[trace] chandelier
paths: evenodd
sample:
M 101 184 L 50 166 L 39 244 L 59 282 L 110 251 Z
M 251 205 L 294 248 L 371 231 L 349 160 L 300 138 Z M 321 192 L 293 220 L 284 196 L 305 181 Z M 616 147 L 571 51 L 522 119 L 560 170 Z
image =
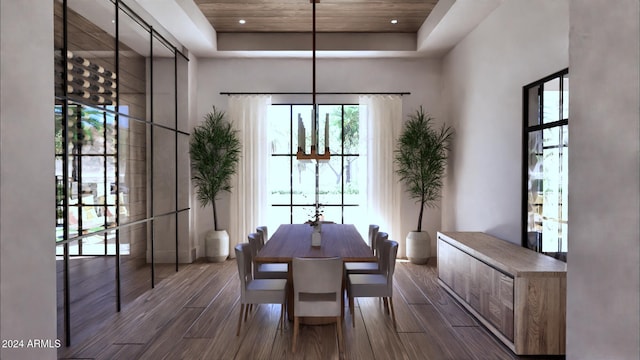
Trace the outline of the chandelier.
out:
M 319 147 L 319 130 L 318 105 L 316 99 L 316 10 L 316 4 L 321 0 L 309 0 L 312 4 L 312 22 L 313 26 L 312 33 L 312 101 L 313 105 L 311 117 L 311 136 L 310 153 L 306 153 L 306 131 L 301 116 L 298 117 L 298 147 L 296 157 L 299 160 L 307 160 L 326 161 L 330 159 L 329 138 L 329 114 L 326 114 L 324 125 L 324 152 L 320 154 Z

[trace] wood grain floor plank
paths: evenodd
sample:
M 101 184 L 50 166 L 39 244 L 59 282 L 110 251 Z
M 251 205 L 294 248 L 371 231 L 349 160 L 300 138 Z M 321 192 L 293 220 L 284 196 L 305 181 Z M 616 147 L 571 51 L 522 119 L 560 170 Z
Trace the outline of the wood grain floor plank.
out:
M 283 336 L 285 332 L 280 333 L 277 329 L 280 318 L 280 305 L 270 304 L 263 304 L 258 306 L 248 320 L 245 327 L 245 331 L 243 335 L 243 342 L 247 346 L 241 346 L 236 356 L 237 359 L 263 359 L 268 360 L 272 358 L 272 350 L 274 341 L 277 336 Z M 234 330 L 236 329 L 226 329 L 228 330 Z
M 339 359 L 336 328 L 334 324 L 322 325 L 300 325 L 296 354 L 291 351 L 293 328 L 293 323 L 289 322 L 282 334 L 276 328 L 280 311 L 278 305 L 260 305 L 258 312 L 250 323 L 242 341 L 242 346 L 236 355 L 235 359 L 263 359 L 267 360 L 274 359 Z M 267 316 L 265 312 L 271 313 Z
M 166 323 L 172 320 L 176 313 L 190 298 L 193 294 L 201 285 L 197 280 L 202 271 L 199 271 L 186 271 L 180 276 L 169 278 L 164 280 L 164 284 L 159 285 L 151 291 L 152 295 L 143 298 L 146 300 L 146 304 L 137 302 L 132 308 L 137 309 L 139 315 L 134 319 L 127 319 L 132 321 L 124 321 L 119 332 L 115 336 L 115 343 L 147 343 L 158 331 L 162 330 Z M 167 288 L 171 289 L 173 295 L 169 298 L 162 295 L 166 293 Z
M 159 335 L 153 337 L 153 339 L 148 342 L 146 348 L 137 359 L 142 360 L 148 359 L 153 360 L 161 359 L 169 352 L 173 349 L 176 339 L 182 339 L 186 332 L 200 315 L 203 310 L 202 308 L 182 308 L 167 326 L 159 332 Z
M 430 304 L 428 299 L 412 279 L 410 274 L 406 270 L 406 266 L 397 266 L 394 275 L 394 282 L 405 300 L 409 304 Z
M 337 340 L 337 334 L 335 324 L 329 324 L 325 325 L 300 325 L 296 354 L 293 358 L 299 358 L 302 353 L 305 359 L 313 360 L 334 359 L 339 359 L 339 354 Z
M 510 360 L 519 358 L 502 344 L 499 344 L 492 335 L 488 335 L 484 329 L 480 327 L 454 327 L 453 329 L 461 341 L 465 343 L 466 347 L 473 353 L 478 360 Z
M 185 306 L 190 307 L 206 307 L 215 299 L 233 276 L 237 276 L 237 267 L 235 266 L 235 262 L 229 261 L 219 263 L 207 264 L 200 265 L 208 268 L 210 273 L 208 281 L 202 286 L 202 290 L 193 297 Z
M 121 345 L 113 344 L 100 353 L 94 360 L 102 360 L 125 359 L 138 359 L 140 354 L 144 349 L 144 345 L 133 345 L 129 344 L 125 345 Z
M 239 298 L 240 294 L 240 280 L 234 277 L 225 286 L 218 295 L 203 312 L 201 317 L 196 320 L 185 336 L 187 338 L 214 338 L 218 336 L 221 330 L 219 324 L 223 323 L 231 316 L 235 322 L 238 318 L 238 314 L 240 310 Z M 234 330 L 237 328 L 234 325 Z
M 292 341 L 293 327 L 293 322 L 286 321 L 285 326 L 284 332 L 282 336 L 278 336 L 274 339 L 273 346 L 271 352 L 271 359 L 279 359 L 284 360 L 295 359 L 296 355 L 291 352 Z M 300 344 L 298 342 L 298 347 Z M 297 356 L 299 357 L 299 353 Z
M 236 356 L 241 347 L 246 346 L 254 346 L 249 340 L 245 340 L 247 332 L 250 331 L 249 326 L 254 325 L 253 323 L 259 310 L 254 307 L 254 311 L 250 315 L 246 327 L 244 325 L 239 336 L 236 336 L 236 330 L 238 314 L 240 307 L 239 302 L 233 305 L 238 310 L 226 314 L 230 315 L 209 327 L 211 334 L 216 334 L 210 338 L 210 342 L 204 353 L 203 358 L 208 359 L 240 359 Z M 275 322 L 270 325 L 275 326 Z M 259 314 L 257 319 L 260 319 Z
M 211 343 L 211 339 L 195 338 L 184 338 L 180 339 L 176 339 L 173 344 L 174 344 L 173 348 L 166 354 L 165 359 L 176 360 L 193 360 L 206 359 L 204 356 Z M 210 359 L 218 359 L 218 357 L 213 357 Z
M 529 360 L 560 360 L 565 359 L 565 355 L 533 355 L 519 356 L 515 354 L 502 343 L 498 339 L 488 332 L 488 330 L 481 325 L 474 327 L 453 327 L 453 329 L 464 344 L 475 356 L 479 360 L 514 360 L 518 359 Z
M 400 333 L 399 336 L 405 348 L 409 358 L 417 360 L 459 360 L 454 358 L 453 358 L 451 353 L 445 349 L 443 349 L 441 344 L 433 339 L 423 332 L 421 333 Z
M 151 273 L 149 267 L 143 266 L 145 267 L 135 267 L 123 268 L 121 271 L 121 288 L 123 304 L 129 304 L 147 291 L 152 289 L 151 284 Z
M 335 325 L 315 326 L 302 326 L 296 354 L 291 353 L 292 321 L 287 323 L 282 333 L 277 329 L 279 305 L 262 305 L 257 307 L 243 326 L 240 336 L 235 336 L 238 316 L 240 287 L 235 259 L 218 264 L 200 263 L 182 265 L 178 273 L 169 266 L 162 271 L 167 277 L 124 306 L 121 313 L 115 312 L 112 300 L 104 296 L 93 303 L 84 305 L 87 312 L 92 312 L 95 316 L 76 311 L 77 323 L 88 323 L 83 329 L 85 340 L 73 342 L 71 347 L 58 349 L 58 359 L 204 359 L 230 359 L 234 360 L 257 359 L 303 359 L 316 360 L 339 359 Z M 348 307 L 345 313 L 343 328 L 346 358 L 368 360 L 424 359 L 443 360 L 488 359 L 505 360 L 516 359 L 537 360 L 546 359 L 561 360 L 565 357 L 518 357 L 500 344 L 483 326 L 479 326 L 437 283 L 437 268 L 432 262 L 422 266 L 398 261 L 396 274 L 402 279 L 395 282 L 394 301 L 399 332 L 394 332 L 391 319 L 377 298 L 356 298 L 355 316 L 356 327 L 352 328 Z M 93 269 L 85 271 L 95 280 L 107 284 L 113 280 L 108 272 L 102 280 Z M 135 287 L 135 277 L 143 284 L 149 277 L 132 275 L 130 285 Z M 94 261 L 91 266 L 104 265 L 108 262 Z
M 432 347 L 425 349 L 430 351 L 427 358 L 440 359 L 465 360 L 474 358 L 471 352 L 465 346 L 461 346 L 462 343 L 453 329 L 442 317 L 433 305 L 410 305 L 416 317 L 421 321 L 426 336 L 433 343 Z
M 408 303 L 403 295 L 404 293 L 398 285 L 399 284 L 394 284 L 394 293 L 393 300 L 394 306 L 398 332 L 422 332 L 422 327 L 420 323 L 411 310 Z
M 376 358 L 383 359 L 410 359 L 401 342 L 397 332 L 393 328 L 392 320 L 390 315 L 386 314 L 381 302 L 376 298 L 357 298 L 360 307 L 371 346 Z
M 113 344 L 145 344 L 147 340 L 155 335 L 154 331 L 160 329 L 163 323 L 170 321 L 175 314 L 175 308 L 180 307 L 179 302 L 180 295 L 172 301 L 157 295 L 163 292 L 159 286 L 144 294 L 147 296 L 139 297 L 136 302 L 125 308 L 121 313 L 116 313 L 102 326 L 110 329 L 106 332 L 102 332 L 92 338 L 84 346 L 79 346 L 77 352 L 72 356 L 94 358 L 99 354 L 100 349 L 94 346 L 105 338 L 110 338 Z
M 356 323 L 355 328 L 351 326 L 352 322 L 351 315 L 349 314 L 348 309 L 345 311 L 345 315 L 343 323 L 343 334 L 345 341 L 345 351 L 347 359 L 358 359 L 367 360 L 375 358 L 367 331 L 360 308 L 358 301 L 355 301 L 355 315 L 354 313 Z
M 239 302 L 240 288 L 240 282 L 237 273 L 230 274 L 230 278 L 220 293 L 207 307 L 184 336 L 184 340 L 190 341 L 200 339 L 207 340 L 206 345 L 202 351 L 198 355 L 194 354 L 191 358 L 214 359 L 234 359 L 238 350 L 243 343 L 243 332 L 241 332 L 240 336 L 236 336 L 236 330 L 238 315 L 240 308 Z M 235 261 L 227 261 L 231 265 L 236 266 Z M 243 331 L 246 330 L 246 325 L 243 325 Z M 200 341 L 195 343 L 200 345 Z

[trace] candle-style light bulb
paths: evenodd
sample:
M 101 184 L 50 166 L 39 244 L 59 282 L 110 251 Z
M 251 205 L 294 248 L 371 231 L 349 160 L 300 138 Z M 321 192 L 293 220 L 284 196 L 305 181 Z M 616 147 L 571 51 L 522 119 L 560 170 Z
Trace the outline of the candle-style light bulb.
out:
M 304 137 L 305 135 L 304 128 L 300 112 L 298 115 L 298 150 L 300 150 L 304 152 Z
M 329 115 L 327 112 L 325 122 L 325 149 L 329 149 Z
M 306 153 L 306 129 L 303 122 L 302 127 L 303 131 L 302 142 L 302 152 L 305 153 Z
M 312 134 L 311 145 L 313 148 L 317 148 L 317 143 L 316 132 L 317 130 L 315 113 L 315 109 L 314 107 L 312 110 L 312 123 L 311 130 Z M 315 103 L 314 106 L 315 107 Z

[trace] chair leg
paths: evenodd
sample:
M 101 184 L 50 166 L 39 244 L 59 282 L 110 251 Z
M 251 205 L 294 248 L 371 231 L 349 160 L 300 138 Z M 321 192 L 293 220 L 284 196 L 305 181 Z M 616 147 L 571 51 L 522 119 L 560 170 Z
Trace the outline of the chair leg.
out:
M 338 345 L 339 353 L 340 355 L 344 354 L 344 342 L 342 328 L 342 320 L 340 316 L 336 317 L 336 328 L 338 339 Z
M 295 353 L 296 348 L 296 344 L 299 328 L 299 318 L 298 316 L 294 316 L 294 326 L 292 344 L 292 353 Z
M 241 304 L 241 307 L 239 315 L 237 330 L 236 336 L 239 336 L 243 315 L 245 304 Z
M 244 321 L 246 322 L 248 318 L 248 313 L 249 315 L 250 307 L 253 305 L 251 304 L 246 304 L 245 307 Z
M 352 319 L 352 327 L 356 328 L 355 327 L 355 315 L 354 302 L 354 298 L 350 295 L 349 299 L 349 303 L 350 311 Z
M 383 303 L 386 315 L 387 314 L 389 314 L 389 306 L 388 301 L 386 297 L 383 297 Z
M 354 301 L 354 297 L 351 296 L 351 294 L 348 294 L 348 300 L 349 312 L 354 315 L 355 309 L 354 305 L 355 305 Z
M 284 303 L 282 304 L 281 305 L 280 322 L 280 330 L 281 334 L 282 334 L 284 326 L 284 319 L 285 307 Z
M 397 325 L 396 321 L 394 308 L 393 305 L 392 297 L 389 297 L 388 300 L 390 305 L 392 321 L 393 321 L 394 330 L 398 331 L 397 330 Z

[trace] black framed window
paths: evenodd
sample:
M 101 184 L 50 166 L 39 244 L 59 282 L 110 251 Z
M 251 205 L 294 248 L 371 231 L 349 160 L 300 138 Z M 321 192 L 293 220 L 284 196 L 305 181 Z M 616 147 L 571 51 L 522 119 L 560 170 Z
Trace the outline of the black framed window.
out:
M 298 130 L 301 122 L 306 129 L 311 129 L 312 105 L 277 104 L 271 106 L 269 113 L 269 139 L 271 146 L 270 168 L 276 170 L 269 173 L 269 203 L 271 207 L 269 214 L 270 219 L 289 219 L 291 223 L 303 223 L 311 218 L 315 212 L 316 196 L 325 220 L 340 223 L 353 223 L 357 217 L 360 202 L 359 198 L 362 193 L 359 172 L 364 168 L 359 155 L 359 106 L 346 104 L 330 105 L 318 105 L 319 148 L 322 153 L 327 141 L 331 154 L 331 160 L 321 162 L 297 160 L 296 153 L 300 139 Z M 311 133 L 307 130 L 305 135 L 305 144 L 311 144 Z M 328 122 L 327 136 L 325 136 L 325 122 Z M 316 188 L 316 175 L 319 179 Z
M 88 236 L 77 242 L 73 242 L 69 248 L 70 255 L 115 255 L 115 231 L 101 231 L 117 225 L 117 215 L 123 215 L 127 211 L 125 205 L 119 205 L 120 214 L 116 214 L 117 196 L 121 199 L 126 195 L 126 186 L 118 186 L 116 171 L 118 165 L 117 146 L 116 140 L 118 131 L 113 106 L 100 107 L 87 105 L 71 101 L 64 105 L 55 105 L 56 127 L 55 145 L 56 151 L 56 243 L 65 240 L 64 231 L 68 231 L 66 238 L 76 237 L 84 234 L 97 233 L 93 236 Z M 67 124 L 66 147 L 64 146 L 63 125 L 65 107 L 67 115 Z M 129 253 L 128 247 L 124 247 L 120 249 L 125 254 Z M 57 246 L 57 255 L 62 255 L 62 248 Z M 63 175 L 66 171 L 69 177 L 66 181 Z M 68 198 L 65 202 L 65 187 Z M 65 203 L 67 214 L 65 219 Z
M 523 116 L 524 120 L 523 147 L 523 208 L 522 212 L 523 246 L 559 259 L 566 261 L 568 249 L 568 171 L 569 145 L 569 77 L 568 68 L 523 87 Z

